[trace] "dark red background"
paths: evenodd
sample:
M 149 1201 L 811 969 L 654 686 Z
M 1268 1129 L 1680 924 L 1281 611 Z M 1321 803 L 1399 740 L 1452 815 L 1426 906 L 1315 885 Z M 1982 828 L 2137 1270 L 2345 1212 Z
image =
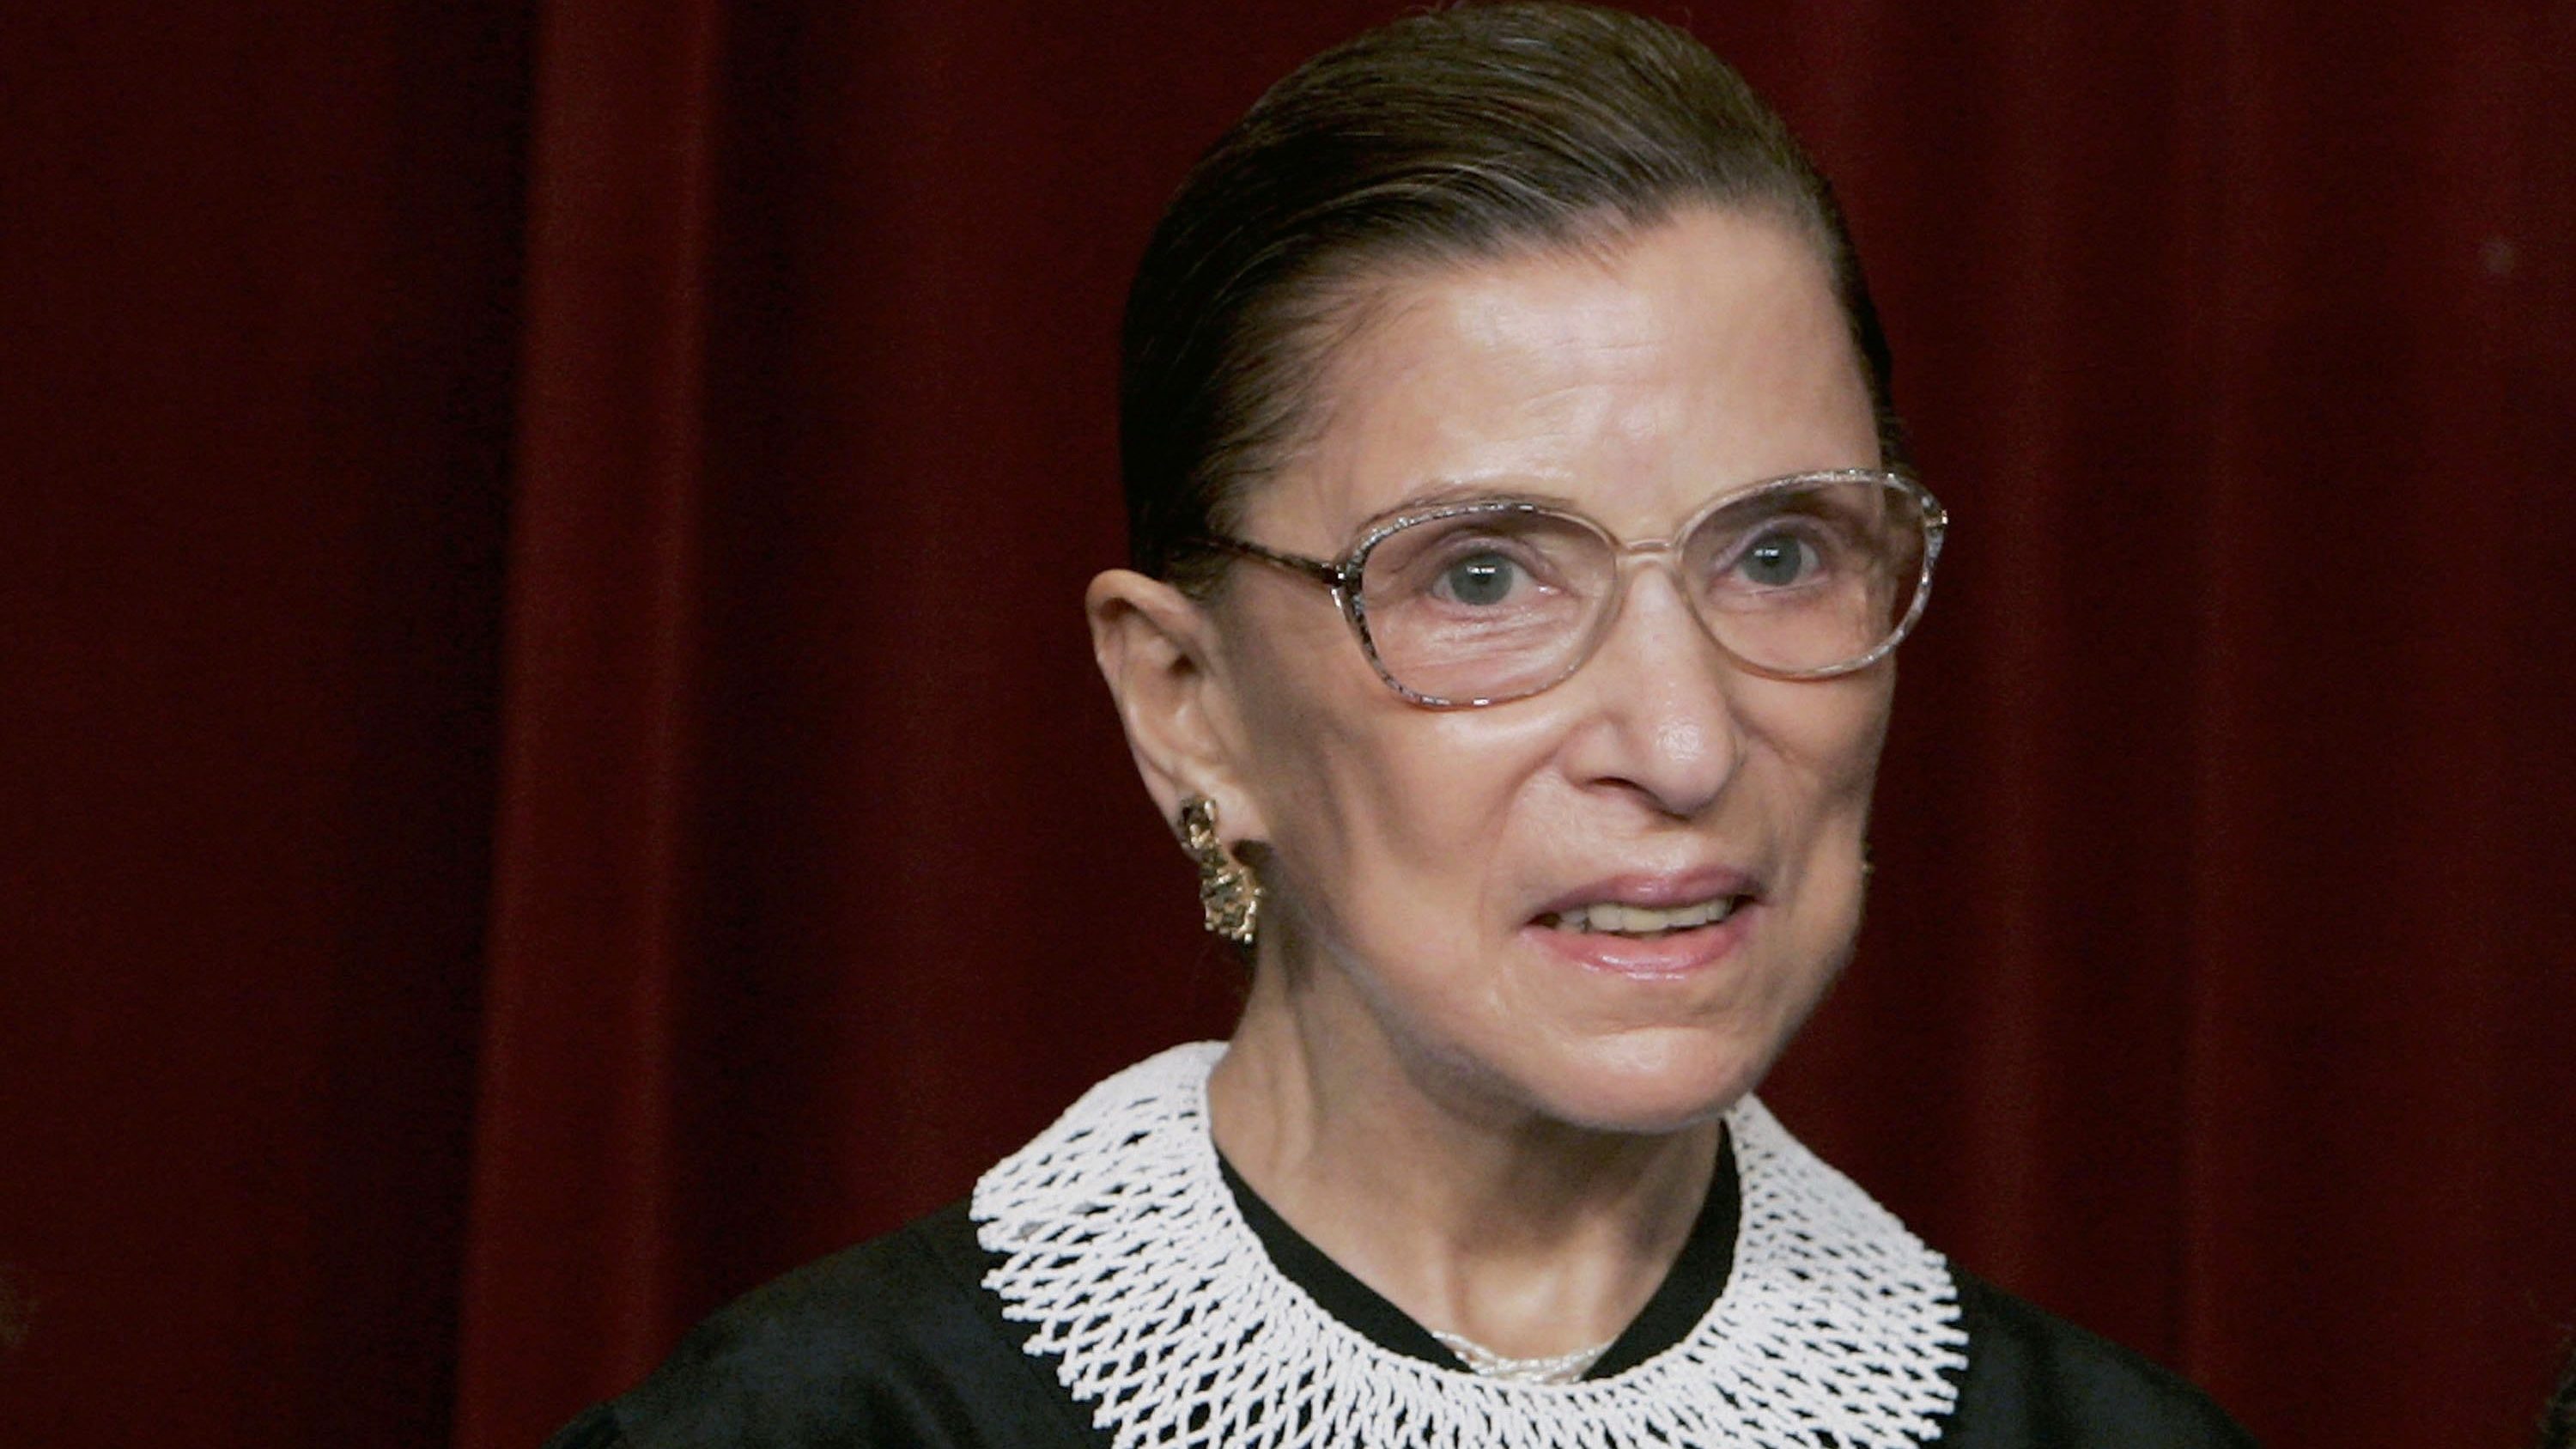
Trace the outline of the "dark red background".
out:
M 1126 269 L 1187 160 L 1275 74 L 1391 5 L 912 0 L 25 3 L 0 21 L 0 1260 L 34 1306 L 27 1341 L 0 1359 L 0 1444 L 521 1445 L 645 1369 L 690 1318 L 772 1271 L 949 1199 L 1090 1080 L 1169 1041 L 1224 1030 L 1229 970 L 1194 934 L 1187 871 L 1135 786 L 1084 646 L 1079 587 L 1121 552 L 1112 453 L 1112 329 Z M 2576 493 L 2576 8 L 2565 0 L 1700 3 L 1687 18 L 1785 108 L 1841 183 L 1889 317 L 1923 470 L 1959 519 L 1939 599 L 1913 645 L 1881 800 L 1876 908 L 1858 967 L 1768 1094 L 1805 1135 L 1971 1266 L 2191 1372 L 2277 1445 L 2516 1444 L 2576 1311 Z

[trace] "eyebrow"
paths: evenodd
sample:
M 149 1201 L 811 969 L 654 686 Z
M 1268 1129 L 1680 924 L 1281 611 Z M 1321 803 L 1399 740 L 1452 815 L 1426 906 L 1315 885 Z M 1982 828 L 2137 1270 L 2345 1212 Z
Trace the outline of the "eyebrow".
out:
M 1581 512 L 1579 504 L 1570 496 L 1492 479 L 1433 479 L 1415 488 L 1392 504 L 1361 521 L 1355 533 L 1363 533 L 1387 521 L 1404 516 L 1458 504 L 1500 503 L 1505 504 L 1533 504 L 1571 512 Z

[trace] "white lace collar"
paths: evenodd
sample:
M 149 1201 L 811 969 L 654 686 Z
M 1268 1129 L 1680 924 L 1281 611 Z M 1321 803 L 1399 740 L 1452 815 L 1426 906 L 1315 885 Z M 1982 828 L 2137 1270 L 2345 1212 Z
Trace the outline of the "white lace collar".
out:
M 1620 1374 L 1568 1384 L 1530 1385 L 1485 1378 L 1388 1351 L 1331 1316 L 1272 1264 L 1221 1176 L 1207 1124 L 1206 1081 L 1224 1046 L 1202 1042 L 1169 1050 L 1097 1084 L 1046 1131 L 980 1178 L 970 1203 L 982 1246 L 1005 1260 L 984 1279 L 1011 1319 L 1035 1324 L 1027 1352 L 1057 1357 L 1057 1377 L 1122 1449 L 1292 1449 L 1296 1446 L 1554 1449 L 1660 1444 L 1782 1449 L 1864 1449 L 1934 1440 L 1956 1397 L 1945 1371 L 1965 1367 L 1954 1287 L 1946 1264 L 1856 1186 L 1812 1155 L 1750 1097 L 1729 1113 L 1743 1199 L 1732 1273 L 1716 1304 L 1681 1342 Z

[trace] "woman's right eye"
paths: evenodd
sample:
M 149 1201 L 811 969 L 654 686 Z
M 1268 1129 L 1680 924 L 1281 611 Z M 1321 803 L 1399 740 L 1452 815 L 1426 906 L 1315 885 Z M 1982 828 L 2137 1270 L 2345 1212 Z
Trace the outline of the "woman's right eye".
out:
M 1437 592 L 1454 601 L 1471 606 L 1488 606 L 1500 603 L 1509 597 L 1522 574 L 1519 565 L 1502 554 L 1486 551 L 1472 554 L 1451 563 L 1440 577 Z

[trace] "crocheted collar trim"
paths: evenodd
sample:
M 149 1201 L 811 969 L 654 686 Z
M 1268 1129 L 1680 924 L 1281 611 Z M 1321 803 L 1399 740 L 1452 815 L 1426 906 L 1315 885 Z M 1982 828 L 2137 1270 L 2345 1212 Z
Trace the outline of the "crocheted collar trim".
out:
M 1419 1445 L 1426 1449 L 1583 1449 L 1614 1444 L 1723 1445 L 1763 1449 L 1863 1449 L 1932 1441 L 1956 1402 L 1950 1371 L 1966 1367 L 1954 1284 L 1945 1262 L 1860 1189 L 1806 1150 L 1751 1097 L 1729 1112 L 1743 1201 L 1730 1281 L 1704 1318 L 1678 1344 L 1615 1376 L 1555 1385 L 1492 1379 L 1389 1351 L 1331 1316 L 1273 1265 L 1222 1179 L 1208 1126 L 1206 1080 L 1224 1045 L 1200 1042 L 1161 1053 L 1096 1085 L 1046 1131 L 981 1177 L 969 1205 L 982 1246 L 1002 1260 L 984 1279 L 1010 1319 L 1035 1325 L 1026 1351 L 1055 1359 L 1056 1377 L 1123 1449 L 1291 1449 L 1295 1446 Z

